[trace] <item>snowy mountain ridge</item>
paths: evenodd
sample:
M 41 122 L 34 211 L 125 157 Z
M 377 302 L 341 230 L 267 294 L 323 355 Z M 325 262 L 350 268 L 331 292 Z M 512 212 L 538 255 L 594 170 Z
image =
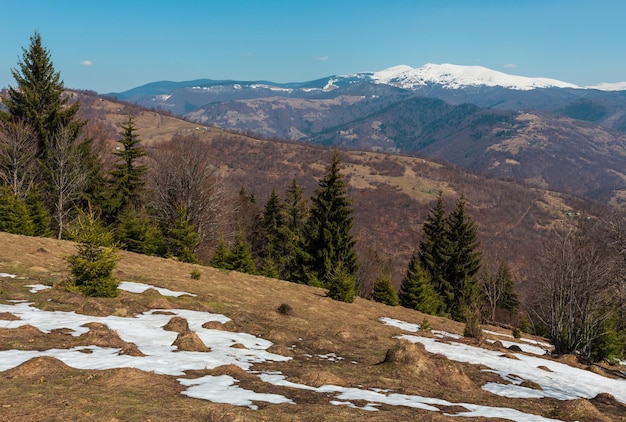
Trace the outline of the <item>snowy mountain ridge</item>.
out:
M 378 83 L 388 84 L 406 89 L 412 89 L 431 84 L 436 84 L 449 89 L 457 89 L 474 86 L 502 87 L 517 90 L 528 90 L 540 88 L 563 88 L 584 89 L 584 87 L 554 79 L 544 78 L 535 78 L 512 75 L 479 66 L 465 66 L 449 64 L 435 64 L 429 63 L 416 69 L 405 65 L 396 66 L 372 73 L 372 80 Z M 613 90 L 616 84 L 603 84 L 593 89 Z

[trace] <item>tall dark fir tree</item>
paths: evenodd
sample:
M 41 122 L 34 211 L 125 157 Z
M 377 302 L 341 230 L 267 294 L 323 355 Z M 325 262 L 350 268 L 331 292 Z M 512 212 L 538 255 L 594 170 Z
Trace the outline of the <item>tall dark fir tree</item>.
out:
M 332 157 L 327 173 L 319 182 L 319 187 L 311 201 L 310 215 L 304 231 L 305 235 L 304 247 L 306 259 L 305 266 L 309 278 L 309 284 L 318 284 L 328 288 L 334 279 L 340 279 L 345 285 L 345 276 L 355 278 L 359 266 L 355 249 L 355 241 L 351 234 L 353 223 L 353 212 L 347 191 L 347 184 L 343 176 L 340 172 L 340 161 L 339 156 L 336 151 Z M 336 276 L 341 273 L 341 277 Z
M 110 192 L 105 203 L 105 213 L 111 224 L 126 207 L 131 206 L 136 208 L 140 207 L 142 190 L 145 184 L 145 176 L 148 168 L 139 161 L 145 154 L 139 138 L 133 117 L 129 115 L 127 121 L 122 125 L 120 134 L 121 138 L 119 141 L 121 146 L 116 149 L 115 154 L 118 158 L 114 168 L 110 174 Z
M 423 226 L 423 237 L 419 244 L 419 249 L 418 258 L 423 269 L 428 273 L 432 284 L 436 292 L 441 298 L 446 303 L 451 301 L 454 294 L 452 286 L 450 282 L 446 277 L 445 270 L 449 257 L 448 222 L 446 218 L 446 211 L 442 192 L 440 192 L 435 205 L 431 210 Z
M 481 266 L 481 254 L 479 250 L 480 244 L 475 224 L 466 211 L 466 199 L 462 196 L 457 202 L 448 219 L 448 246 L 449 256 L 445 270 L 445 278 L 452 288 L 452 300 L 447 300 L 447 310 L 454 320 L 462 321 L 466 318 L 465 314 L 476 301 L 480 292 L 480 287 L 476 275 Z
M 59 72 L 55 70 L 49 51 L 43 46 L 40 32 L 35 32 L 30 39 L 30 45 L 28 49 L 23 49 L 22 59 L 18 63 L 19 69 L 11 69 L 12 74 L 17 83 L 17 87 L 9 87 L 9 96 L 4 102 L 10 112 L 3 117 L 18 121 L 22 121 L 28 124 L 36 134 L 37 143 L 36 156 L 40 159 L 46 159 L 50 153 L 51 144 L 58 135 L 60 130 L 66 130 L 72 139 L 77 139 L 85 123 L 77 118 L 78 104 L 68 105 L 68 98 L 63 95 L 65 88 Z

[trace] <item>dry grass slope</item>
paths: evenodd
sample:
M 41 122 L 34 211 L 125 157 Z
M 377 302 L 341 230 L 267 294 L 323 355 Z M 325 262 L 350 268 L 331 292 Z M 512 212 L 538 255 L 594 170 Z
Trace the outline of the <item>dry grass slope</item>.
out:
M 123 252 L 116 273 L 121 280 L 147 283 L 172 290 L 192 292 L 198 296 L 164 297 L 149 291 L 142 294 L 123 292 L 116 298 L 87 299 L 65 291 L 61 285 L 69 273 L 62 257 L 74 253 L 74 245 L 69 242 L 0 233 L 0 271 L 19 275 L 16 279 L 0 278 L 0 304 L 10 300 L 29 300 L 41 309 L 72 311 L 93 315 L 115 315 L 127 317 L 152 308 L 183 308 L 224 314 L 232 319 L 223 329 L 250 333 L 273 342 L 272 352 L 292 357 L 291 361 L 254 365 L 256 370 L 279 370 L 291 381 L 317 386 L 328 384 L 351 387 L 390 389 L 395 392 L 441 398 L 458 403 L 466 402 L 491 406 L 514 407 L 522 411 L 571 420 L 625 420 L 623 407 L 608 398 L 565 403 L 552 399 L 508 399 L 487 393 L 479 388 L 486 382 L 496 382 L 500 378 L 471 365 L 450 361 L 443 356 L 430 354 L 423 347 L 396 340 L 401 330 L 380 323 L 379 318 L 388 317 L 414 323 L 422 322 L 426 315 L 398 307 L 390 307 L 360 299 L 351 304 L 336 302 L 326 298 L 323 290 L 272 279 L 203 267 L 203 280 L 192 280 L 189 275 L 193 265 Z M 13 369 L 0 373 L 0 420 L 20 421 L 41 420 L 171 421 L 175 420 L 234 421 L 269 420 L 273 421 L 412 420 L 437 421 L 450 419 L 442 412 L 432 412 L 382 404 L 376 412 L 329 405 L 326 395 L 310 391 L 290 389 L 263 383 L 254 375 L 230 364 L 210 371 L 193 371 L 193 375 L 230 375 L 239 380 L 238 386 L 260 392 L 282 394 L 298 403 L 275 405 L 260 403 L 257 411 L 190 398 L 180 394 L 183 388 L 174 377 L 142 372 L 135 369 L 92 370 L 88 371 L 74 369 L 53 358 L 44 357 L 31 360 Z M 0 329 L 0 349 L 40 350 L 70 347 L 87 342 L 132 350 L 132 344 L 124 344 L 116 334 L 105 326 L 92 324 L 88 333 L 78 338 L 61 331 L 45 334 L 34 328 Z M 463 325 L 441 318 L 427 316 L 432 328 L 462 334 Z M 168 329 L 182 334 L 191 333 L 185 321 L 171 318 Z M 31 293 L 24 285 L 35 283 L 53 284 L 52 289 Z M 335 363 L 317 356 L 333 353 L 344 358 Z M 285 314 L 277 311 L 280 304 L 289 304 L 292 312 Z M 186 334 L 191 348 L 199 346 L 190 334 Z M 463 410 L 457 406 L 444 410 L 451 412 Z M 0 314 L 0 321 L 9 315 Z

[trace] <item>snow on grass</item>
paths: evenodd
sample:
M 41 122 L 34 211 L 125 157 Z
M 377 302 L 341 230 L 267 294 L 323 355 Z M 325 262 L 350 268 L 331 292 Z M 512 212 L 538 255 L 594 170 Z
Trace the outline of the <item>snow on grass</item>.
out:
M 510 347 L 510 345 L 514 344 L 520 347 L 524 351 L 530 353 L 539 355 L 543 355 L 552 350 L 553 346 L 552 344 L 532 339 L 519 338 L 518 340 L 522 342 L 536 346 L 537 347 L 531 347 L 524 344 L 508 341 L 504 341 L 500 340 L 505 347 Z M 511 334 L 500 333 L 488 330 L 483 330 L 484 333 L 489 334 L 500 337 L 505 337 L 513 339 L 514 338 Z
M 219 366 L 233 364 L 249 372 L 255 363 L 271 361 L 287 361 L 292 358 L 267 352 L 271 342 L 249 334 L 207 329 L 201 326 L 208 321 L 226 322 L 230 319 L 222 315 L 183 309 L 151 310 L 130 318 L 114 316 L 99 317 L 59 311 L 43 311 L 26 303 L 0 304 L 0 312 L 8 312 L 20 318 L 16 320 L 0 320 L 0 328 L 12 329 L 29 324 L 45 332 L 61 328 L 76 336 L 88 331 L 86 324 L 93 322 L 104 324 L 116 332 L 122 340 L 134 343 L 145 356 L 132 356 L 120 354 L 120 349 L 94 346 L 81 346 L 65 349 L 34 350 L 28 351 L 12 350 L 0 351 L 0 371 L 11 369 L 30 359 L 41 356 L 55 357 L 71 367 L 85 370 L 121 368 L 133 368 L 173 376 L 185 376 L 185 371 L 215 368 Z M 620 401 L 626 402 L 626 381 L 609 379 L 550 360 L 516 354 L 517 360 L 502 357 L 500 353 L 453 342 L 444 344 L 435 339 L 404 335 L 409 341 L 422 342 L 429 351 L 446 355 L 449 359 L 483 365 L 501 376 L 507 384 L 488 383 L 483 389 L 508 397 L 554 397 L 564 399 L 580 397 L 592 397 L 601 392 L 611 393 Z M 278 386 L 312 391 L 330 396 L 329 403 L 336 405 L 344 405 L 374 412 L 379 405 L 397 405 L 432 411 L 441 411 L 445 407 L 460 406 L 467 410 L 449 414 L 453 416 L 476 417 L 495 417 L 504 419 L 545 422 L 554 420 L 510 409 L 451 402 L 441 399 L 395 393 L 378 389 L 366 389 L 328 385 L 316 387 L 290 382 L 280 372 L 266 372 L 258 375 L 261 381 Z M 258 393 L 240 388 L 233 377 L 224 375 L 193 378 L 178 378 L 178 382 L 188 388 L 181 394 L 211 401 L 255 408 L 254 402 L 293 403 L 292 399 L 276 394 Z M 172 344 L 178 335 L 162 328 L 174 316 L 185 318 L 190 328 L 211 350 L 207 352 L 178 351 Z M 519 385 L 526 378 L 542 386 L 543 391 L 528 389 Z M 415 330 L 417 325 L 396 320 L 386 319 L 381 321 Z M 323 355 L 325 360 L 338 359 L 336 355 Z M 367 404 L 359 408 L 354 401 L 363 401 Z
M 41 284 L 32 284 L 30 285 L 25 285 L 25 287 L 30 287 L 29 293 L 36 293 L 43 290 L 49 289 L 52 287 Z
M 281 395 L 265 393 L 257 393 L 253 391 L 242 389 L 234 384 L 239 381 L 227 375 L 219 376 L 206 376 L 194 379 L 178 379 L 181 385 L 190 387 L 181 393 L 193 398 L 208 400 L 215 403 L 224 403 L 241 406 L 246 406 L 257 410 L 257 406 L 253 404 L 253 401 L 260 401 L 278 404 L 285 403 L 294 404 L 294 402 Z
M 394 393 L 384 394 L 386 391 L 375 389 L 369 390 L 331 385 L 323 385 L 319 387 L 314 387 L 287 381 L 284 375 L 277 373 L 263 373 L 258 376 L 265 382 L 278 386 L 312 391 L 327 394 L 336 394 L 334 398 L 330 403 L 336 405 L 346 405 L 357 408 L 352 402 L 358 400 L 368 402 L 360 409 L 373 411 L 377 410 L 374 406 L 385 404 L 393 406 L 402 406 L 431 411 L 441 411 L 440 407 L 461 406 L 468 410 L 456 413 L 446 413 L 447 416 L 482 417 L 491 417 L 518 421 L 541 422 L 553 422 L 557 420 L 522 412 L 514 409 L 477 405 L 466 403 L 455 403 L 440 399 L 420 396 Z
M 517 346 L 524 352 L 540 356 L 550 352 L 546 348 L 531 345 L 518 342 L 509 341 L 499 339 L 500 343 L 506 348 L 510 348 L 512 346 Z M 488 338 L 487 342 L 495 343 L 495 340 L 489 340 Z
M 150 288 L 154 289 L 162 295 L 165 296 L 171 296 L 178 297 L 184 295 L 188 295 L 194 297 L 198 295 L 182 291 L 173 291 L 169 289 L 157 287 L 147 284 L 135 282 L 121 281 L 118 287 L 118 289 L 133 293 L 142 293 Z
M 16 275 L 7 273 L 0 273 L 0 278 L 16 278 Z
M 396 327 L 409 332 L 416 332 L 420 330 L 420 325 L 406 322 L 399 320 L 394 319 L 385 317 L 381 317 L 379 320 L 384 324 L 390 326 Z
M 434 339 L 409 335 L 404 335 L 400 337 L 415 343 L 423 343 L 429 353 L 442 354 L 451 360 L 486 366 L 499 375 L 510 384 L 502 384 L 488 383 L 483 389 L 505 397 L 550 397 L 562 400 L 567 400 L 579 398 L 592 398 L 602 392 L 611 394 L 619 401 L 626 403 L 626 380 L 609 378 L 548 359 L 516 353 L 512 355 L 517 359 L 513 359 L 504 356 L 499 352 L 454 342 L 448 343 L 442 343 Z M 519 386 L 524 379 L 540 384 L 542 390 L 533 390 Z

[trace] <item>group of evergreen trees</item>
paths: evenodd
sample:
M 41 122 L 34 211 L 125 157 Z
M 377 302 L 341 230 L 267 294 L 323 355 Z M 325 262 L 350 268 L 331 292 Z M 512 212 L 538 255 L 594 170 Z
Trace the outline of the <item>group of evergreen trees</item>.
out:
M 92 150 L 91 139 L 83 135 L 83 128 L 87 122 L 77 118 L 78 103 L 70 104 L 59 72 L 55 71 L 49 51 L 43 47 L 41 35 L 37 32 L 31 37 L 29 48 L 24 50 L 17 69 L 11 70 L 18 86 L 9 88 L 7 97 L 3 99 L 4 110 L 0 110 L 0 230 L 17 234 L 44 236 L 53 234 L 58 238 L 82 238 L 76 232 L 76 227 L 86 228 L 79 216 L 89 214 L 111 237 L 111 243 L 136 252 L 165 256 L 175 256 L 183 260 L 193 262 L 197 259 L 193 250 L 197 235 L 184 218 L 174 222 L 160 222 L 148 205 L 145 186 L 148 168 L 142 161 L 144 153 L 132 115 L 122 126 L 118 147 L 115 152 L 116 161 L 111 171 L 105 172 L 98 156 Z M 69 261 L 77 266 L 79 261 Z M 116 260 L 108 259 L 108 265 Z
M 304 197 L 302 189 L 294 178 L 285 194 L 285 200 L 281 201 L 277 193 L 273 190 L 262 212 L 243 213 L 247 218 L 247 240 L 241 231 L 230 247 L 222 240 L 212 259 L 212 265 L 221 268 L 261 274 L 295 282 L 327 288 L 329 297 L 351 303 L 356 296 L 355 283 L 359 266 L 355 249 L 355 242 L 351 233 L 353 222 L 351 203 L 348 197 L 346 180 L 340 171 L 341 160 L 335 151 L 325 175 L 319 182 L 319 186 L 309 204 Z M 254 197 L 242 192 L 243 202 L 249 206 L 255 204 Z
M 411 260 L 405 277 L 402 282 L 399 294 L 399 302 L 403 306 L 431 314 L 447 315 L 458 321 L 465 321 L 476 303 L 480 300 L 480 286 L 476 276 L 481 266 L 481 257 L 476 227 L 466 211 L 466 202 L 463 196 L 459 199 L 451 213 L 447 217 L 442 193 L 440 193 L 423 226 L 423 237 L 419 244 L 419 251 Z

